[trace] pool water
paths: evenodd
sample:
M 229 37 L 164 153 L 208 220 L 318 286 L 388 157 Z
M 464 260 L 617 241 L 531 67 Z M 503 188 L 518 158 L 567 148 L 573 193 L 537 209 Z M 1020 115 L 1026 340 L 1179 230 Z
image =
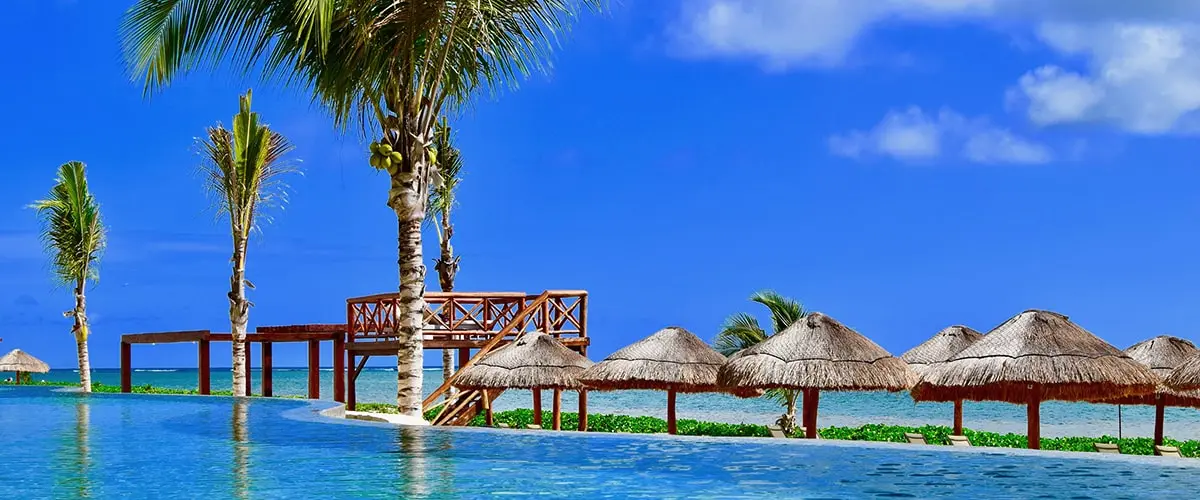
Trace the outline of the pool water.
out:
M 316 413 L 332 404 L 285 400 L 209 397 L 94 394 L 85 395 L 42 388 L 0 388 L 0 498 L 474 498 L 494 495 L 587 498 L 1089 498 L 1190 497 L 1200 486 L 1200 460 L 1021 452 L 940 447 L 736 438 L 715 439 L 474 429 L 408 428 L 322 417 Z

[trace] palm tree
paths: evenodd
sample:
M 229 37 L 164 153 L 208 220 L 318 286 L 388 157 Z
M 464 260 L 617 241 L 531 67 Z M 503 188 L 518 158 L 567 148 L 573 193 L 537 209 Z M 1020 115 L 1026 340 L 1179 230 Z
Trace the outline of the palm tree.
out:
M 558 33 L 568 27 L 582 5 L 599 9 L 605 0 L 235 0 L 137 0 L 121 25 L 124 50 L 136 76 L 150 93 L 165 86 L 182 73 L 204 64 L 215 68 L 228 58 L 247 71 L 260 71 L 313 92 L 315 100 L 330 110 L 340 129 L 357 122 L 374 140 L 369 163 L 390 175 L 387 205 L 395 212 L 398 222 L 399 297 L 396 318 L 398 388 L 396 401 L 401 414 L 421 416 L 422 348 L 425 276 L 421 231 L 429 190 L 441 184 L 443 177 L 429 157 L 435 126 L 444 111 L 465 105 L 482 91 L 496 91 L 546 67 Z
M 760 326 L 758 321 L 753 315 L 746 313 L 738 313 L 726 320 L 714 342 L 714 349 L 728 356 L 759 343 L 769 336 Z M 757 292 L 751 296 L 750 300 L 762 304 L 770 310 L 773 333 L 778 333 L 809 314 L 799 302 L 769 290 Z M 796 408 L 799 391 L 782 389 L 769 389 L 763 396 L 779 402 L 785 407 L 785 412 L 777 422 L 790 435 L 795 427 Z
M 250 111 L 252 93 L 248 90 L 240 99 L 240 111 L 234 116 L 232 132 L 219 125 L 207 128 L 207 138 L 199 141 L 199 150 L 204 159 L 201 169 L 210 192 L 214 197 L 221 213 L 228 214 L 233 242 L 231 288 L 227 295 L 229 302 L 229 316 L 231 323 L 233 367 L 233 395 L 247 397 L 246 382 L 248 375 L 245 344 L 250 302 L 246 297 L 246 286 L 254 287 L 244 276 L 248 244 L 251 232 L 257 228 L 266 207 L 283 203 L 286 199 L 285 186 L 280 180 L 283 175 L 295 170 L 281 159 L 294 148 L 284 137 L 260 122 L 258 114 Z
M 86 166 L 82 162 L 72 161 L 60 166 L 56 181 L 47 199 L 34 202 L 31 207 L 36 209 L 43 223 L 42 236 L 47 251 L 51 256 L 55 276 L 62 284 L 73 287 L 74 305 L 73 310 L 65 312 L 64 316 L 73 318 L 72 333 L 76 340 L 81 389 L 85 392 L 91 392 L 92 388 L 87 340 L 90 331 L 86 313 L 86 301 L 85 290 L 87 281 L 97 281 L 99 258 L 106 244 L 105 229 L 102 224 L 99 208 L 93 195 L 89 190 L 85 172 Z
M 435 130 L 434 139 L 435 163 L 443 178 L 442 185 L 430 189 L 427 205 L 427 221 L 433 225 L 437 234 L 440 252 L 435 262 L 435 269 L 438 273 L 440 289 L 444 292 L 452 292 L 454 288 L 454 280 L 459 268 L 460 256 L 454 255 L 451 240 L 455 230 L 451 221 L 452 210 L 457 204 L 457 189 L 461 181 L 462 162 L 460 152 L 453 144 L 452 130 L 443 119 Z M 447 380 L 452 376 L 454 359 L 452 350 L 443 348 L 442 355 L 443 380 Z M 447 401 L 452 397 L 454 389 L 447 393 Z

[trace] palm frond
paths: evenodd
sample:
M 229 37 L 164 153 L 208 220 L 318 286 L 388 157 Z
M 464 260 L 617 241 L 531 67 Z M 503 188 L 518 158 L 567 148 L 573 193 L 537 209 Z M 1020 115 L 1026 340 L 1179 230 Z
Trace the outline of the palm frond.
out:
M 430 187 L 427 205 L 427 222 L 434 222 L 439 216 L 448 215 L 458 205 L 457 198 L 457 191 L 461 181 L 462 161 L 461 154 L 458 148 L 454 146 L 454 138 L 451 127 L 443 120 L 435 130 L 433 147 L 436 152 L 437 167 L 443 178 L 442 185 Z
M 746 313 L 739 313 L 728 318 L 722 326 L 713 343 L 715 350 L 727 356 L 731 355 L 766 339 L 767 333 L 760 327 L 756 318 Z
M 806 317 L 808 313 L 798 301 L 781 295 L 771 290 L 765 290 L 753 294 L 750 299 L 767 307 L 771 314 L 773 328 L 775 333 L 782 331 L 798 320 Z
M 33 203 L 30 207 L 36 209 L 43 226 L 41 234 L 46 250 L 50 255 L 55 275 L 61 283 L 71 285 L 84 281 L 98 279 L 98 262 L 106 244 L 106 230 L 103 226 L 98 204 L 89 189 L 86 177 L 86 166 L 82 162 L 72 161 L 60 166 L 55 184 L 47 198 Z
M 264 209 L 283 206 L 287 200 L 287 186 L 283 181 L 284 174 L 299 172 L 294 166 L 283 158 L 294 148 L 287 139 L 260 122 L 258 114 L 250 111 L 251 91 L 240 98 L 240 111 L 234 118 L 232 131 L 218 125 L 207 130 L 207 138 L 199 141 L 198 149 L 204 160 L 200 166 L 208 191 L 212 195 L 220 213 L 230 215 L 231 229 L 235 235 L 244 238 L 262 222 L 268 222 Z

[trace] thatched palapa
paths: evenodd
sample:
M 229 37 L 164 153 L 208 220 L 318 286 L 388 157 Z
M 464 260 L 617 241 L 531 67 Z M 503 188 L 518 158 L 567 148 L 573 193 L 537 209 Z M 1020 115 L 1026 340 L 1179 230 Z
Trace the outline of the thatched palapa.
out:
M 1160 377 L 1167 377 L 1175 368 L 1200 352 L 1192 342 L 1177 337 L 1167 336 L 1160 336 L 1137 343 L 1124 352 Z M 1165 407 L 1200 407 L 1200 391 L 1183 391 L 1171 389 L 1162 384 L 1155 393 L 1137 396 L 1131 396 L 1102 402 L 1125 405 L 1152 405 L 1156 408 L 1154 444 L 1162 446 L 1164 434 Z
M 942 330 L 932 337 L 921 344 L 904 353 L 900 358 L 907 363 L 910 368 L 919 374 L 923 373 L 928 367 L 940 364 L 950 360 L 956 355 L 982 338 L 983 334 L 966 326 L 958 325 L 953 325 Z
M 16 372 L 15 382 L 19 384 L 21 380 L 21 373 L 47 373 L 50 369 L 49 365 L 42 361 L 18 349 L 14 349 L 0 358 L 0 372 Z
M 702 340 L 681 327 L 673 326 L 665 328 L 646 338 L 619 350 L 586 370 L 578 378 L 588 388 L 602 390 L 640 389 L 668 391 L 668 433 L 676 433 L 675 403 L 676 393 L 718 392 L 717 371 L 727 359 Z
M 526 332 L 509 344 L 485 356 L 474 365 L 464 369 L 456 378 L 455 385 L 465 389 L 503 389 L 514 388 L 529 389 L 533 391 L 535 424 L 541 425 L 541 389 L 553 389 L 553 429 L 558 430 L 561 426 L 561 390 L 583 390 L 577 379 L 578 375 L 593 364 L 590 360 L 560 343 L 551 336 L 541 332 Z M 580 416 L 584 415 L 586 410 L 581 397 Z M 490 417 L 491 407 L 486 408 Z
M 914 372 L 921 374 L 931 367 L 942 364 L 983 338 L 982 334 L 968 327 L 960 325 L 953 325 L 942 330 L 926 341 L 903 354 L 900 358 L 905 361 Z M 953 418 L 953 435 L 963 435 L 963 404 L 961 399 L 956 399 L 954 403 Z
M 1200 390 L 1200 353 L 1195 353 L 1181 361 L 1165 378 L 1164 385 L 1172 389 L 1186 391 Z
M 576 377 L 593 363 L 585 357 L 565 346 L 549 335 L 539 332 L 526 332 L 513 342 L 487 355 L 458 375 L 454 385 L 469 389 L 515 388 L 528 389 L 564 389 L 573 390 L 582 387 Z
M 748 389 L 795 389 L 804 391 L 804 426 L 810 438 L 816 437 L 816 416 L 820 390 L 859 391 L 881 390 L 896 391 L 905 390 L 915 382 L 917 377 L 902 360 L 894 357 L 872 341 L 823 313 L 812 313 L 780 332 L 753 346 L 735 354 L 721 367 L 718 380 L 722 386 Z
M 1124 353 L 1057 313 L 1038 310 L 1029 310 L 1015 316 L 999 326 L 949 361 L 928 369 L 911 393 L 916 401 L 953 401 L 957 399 L 1003 401 L 1028 405 L 1030 448 L 1039 447 L 1038 423 L 1040 402 L 1046 400 L 1088 401 L 1153 393 L 1159 381 L 1158 377 Z

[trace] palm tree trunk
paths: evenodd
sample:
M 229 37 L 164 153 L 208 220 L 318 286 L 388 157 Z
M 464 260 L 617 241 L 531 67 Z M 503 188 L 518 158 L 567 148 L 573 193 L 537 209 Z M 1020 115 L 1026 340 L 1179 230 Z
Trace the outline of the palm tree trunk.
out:
M 232 382 L 233 396 L 247 396 L 246 381 L 248 376 L 245 346 L 249 304 L 245 296 L 245 259 L 246 239 L 235 235 L 234 242 L 233 266 L 230 284 L 231 289 L 228 295 L 230 307 L 229 314 L 231 323 L 232 345 L 232 363 L 233 367 Z
M 92 392 L 92 384 L 90 370 L 90 361 L 87 343 L 88 329 L 86 314 L 85 280 L 77 280 L 74 295 L 75 302 L 72 314 L 74 319 L 73 331 L 77 344 L 77 352 L 81 390 L 86 393 Z
M 789 390 L 787 393 L 786 408 L 786 414 L 789 420 L 794 426 L 797 407 L 797 391 L 793 390 Z
M 453 227 L 450 222 L 449 204 L 441 210 L 440 219 L 442 229 L 440 243 L 440 255 L 436 265 L 440 289 L 444 292 L 452 292 L 454 288 L 454 282 L 457 269 L 457 262 L 454 258 L 451 240 L 453 233 Z M 448 379 L 453 375 L 454 357 L 451 349 L 442 349 L 442 367 L 443 381 Z M 446 394 L 446 400 L 449 401 L 458 390 L 452 386 Z M 448 313 L 447 323 L 451 319 L 452 309 Z

